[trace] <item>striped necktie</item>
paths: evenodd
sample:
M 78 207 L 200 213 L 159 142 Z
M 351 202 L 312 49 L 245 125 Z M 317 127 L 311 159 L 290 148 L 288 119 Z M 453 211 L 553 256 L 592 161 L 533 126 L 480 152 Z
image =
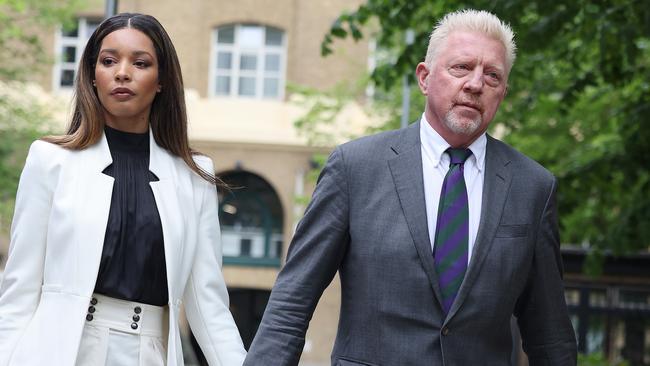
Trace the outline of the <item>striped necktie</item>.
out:
M 442 293 L 444 312 L 448 313 L 460 287 L 467 268 L 468 256 L 469 219 L 468 196 L 463 173 L 465 160 L 473 153 L 468 149 L 458 149 L 450 148 L 446 150 L 450 157 L 450 166 L 443 182 L 439 205 L 434 246 L 434 262 Z

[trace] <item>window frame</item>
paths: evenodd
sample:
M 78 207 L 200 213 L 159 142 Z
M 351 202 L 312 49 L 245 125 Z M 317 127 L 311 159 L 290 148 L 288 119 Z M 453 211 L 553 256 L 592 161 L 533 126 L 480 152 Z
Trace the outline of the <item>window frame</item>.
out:
M 243 98 L 267 100 L 281 100 L 285 97 L 287 50 L 287 34 L 283 29 L 267 25 L 254 23 L 232 23 L 218 26 L 212 30 L 209 66 L 208 96 L 223 98 Z M 259 48 L 249 47 L 243 47 L 240 40 L 242 29 L 246 27 L 262 28 L 263 44 Z M 240 77 L 252 77 L 255 81 L 255 90 L 253 95 L 240 95 Z M 241 70 L 241 55 L 254 54 L 256 58 L 256 70 Z M 267 78 L 277 79 L 278 83 L 277 95 L 272 96 L 264 96 L 264 83 Z M 219 31 L 233 26 L 233 44 L 218 43 Z M 218 94 L 217 89 L 217 79 L 220 75 L 230 77 L 229 92 L 226 94 Z M 269 29 L 281 32 L 281 45 L 266 45 L 266 36 Z M 265 71 L 267 55 L 278 55 L 280 59 L 278 71 Z M 230 52 L 230 69 L 218 69 L 218 56 L 220 52 Z
M 96 23 L 97 27 L 101 22 L 100 17 L 79 17 L 77 20 L 77 34 L 75 37 L 65 36 L 63 33 L 63 28 L 60 24 L 55 33 L 54 49 L 55 53 L 55 60 L 52 72 L 52 89 L 56 91 L 66 90 L 72 90 L 74 86 L 74 82 L 76 78 L 80 61 L 87 42 L 92 32 L 88 32 L 89 28 L 89 24 Z M 62 72 L 73 70 L 73 76 L 72 85 L 61 85 L 62 79 Z M 73 47 L 75 50 L 75 58 L 73 62 L 64 62 L 65 47 Z

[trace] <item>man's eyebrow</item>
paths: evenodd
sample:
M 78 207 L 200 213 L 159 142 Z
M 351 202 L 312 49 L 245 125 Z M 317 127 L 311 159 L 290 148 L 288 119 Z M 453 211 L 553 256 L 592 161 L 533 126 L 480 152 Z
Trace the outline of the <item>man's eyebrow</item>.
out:
M 485 67 L 485 69 L 492 70 L 502 73 L 505 73 L 505 71 L 502 67 L 495 64 L 486 64 Z

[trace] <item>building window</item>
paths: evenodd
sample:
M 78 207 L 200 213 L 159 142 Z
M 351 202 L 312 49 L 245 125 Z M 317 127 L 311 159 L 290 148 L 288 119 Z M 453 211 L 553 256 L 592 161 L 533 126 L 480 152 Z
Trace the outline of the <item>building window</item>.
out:
M 224 263 L 231 264 L 269 266 L 279 266 L 282 253 L 283 231 L 283 212 L 279 198 L 270 184 L 260 177 L 251 173 L 238 171 L 219 174 L 220 178 L 231 187 L 230 191 L 220 192 L 220 210 L 219 214 L 221 227 Z
M 54 89 L 72 88 L 76 75 L 77 68 L 86 44 L 90 36 L 99 25 L 101 20 L 94 19 L 80 18 L 74 27 L 69 29 L 60 28 L 56 35 L 56 62 L 54 68 L 53 83 L 54 81 Z
M 214 45 L 211 65 L 212 76 L 210 82 L 210 95 L 225 96 L 276 99 L 282 98 L 284 93 L 284 82 L 286 50 L 286 37 L 282 30 L 267 26 L 244 24 L 224 26 L 217 28 L 214 33 Z

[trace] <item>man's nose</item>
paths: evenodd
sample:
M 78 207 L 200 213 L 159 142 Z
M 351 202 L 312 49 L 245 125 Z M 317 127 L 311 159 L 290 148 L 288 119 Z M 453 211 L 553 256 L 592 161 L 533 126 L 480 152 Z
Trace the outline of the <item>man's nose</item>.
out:
M 475 93 L 480 93 L 482 90 L 484 82 L 483 75 L 483 71 L 481 67 L 477 67 L 468 75 L 469 79 L 467 79 L 463 87 L 466 92 Z

